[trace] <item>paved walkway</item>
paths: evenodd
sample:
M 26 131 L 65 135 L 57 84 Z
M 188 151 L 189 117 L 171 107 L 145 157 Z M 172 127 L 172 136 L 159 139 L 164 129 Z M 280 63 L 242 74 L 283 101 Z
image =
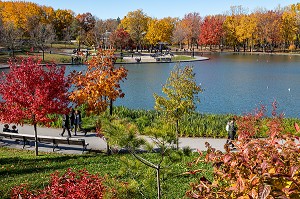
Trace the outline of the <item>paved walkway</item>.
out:
M 140 59 L 140 62 L 138 62 L 142 64 L 145 63 L 171 63 L 175 61 L 165 62 L 167 61 L 156 61 L 156 59 L 155 57 L 151 57 L 150 55 L 145 54 L 141 56 L 137 55 L 132 56 L 134 57 L 125 57 L 123 58 L 123 62 L 117 64 L 122 64 L 135 63 L 135 64 L 137 63 L 136 59 Z M 189 60 L 183 60 L 179 61 L 177 60 L 174 62 L 185 62 L 202 61 L 210 59 L 208 57 L 194 56 L 194 58 Z M 163 56 L 161 57 L 173 59 L 171 56 L 167 55 L 165 56 Z M 175 56 L 177 56 L 176 54 Z
M 179 138 L 179 146 L 180 148 L 189 146 L 192 150 L 206 150 L 205 146 L 205 142 L 209 142 L 213 147 L 219 150 L 224 151 L 224 146 L 226 139 L 199 138 L 198 138 Z M 78 138 L 83 138 L 89 144 L 87 148 L 89 150 L 99 152 L 101 151 L 106 152 L 106 143 L 102 138 L 97 137 L 95 132 L 88 132 L 85 137 L 83 133 L 79 132 L 76 136 L 72 136 Z M 60 144 L 58 149 L 54 151 L 58 153 L 71 154 L 82 154 L 82 146 L 66 145 Z M 38 135 L 43 135 L 48 136 L 59 137 L 62 129 L 49 128 L 45 127 L 38 127 L 37 129 Z M 18 148 L 22 150 L 23 144 L 19 144 L 15 142 L 15 140 L 7 138 L 3 138 L 0 142 L 0 146 L 4 146 L 12 148 Z M 26 134 L 30 134 L 34 135 L 33 126 L 27 125 L 22 126 L 18 126 L 19 133 Z M 52 144 L 50 143 L 48 144 L 39 144 L 39 151 L 52 152 Z M 30 150 L 35 150 L 34 143 L 31 143 L 32 146 L 26 145 L 25 149 Z M 3 124 L 1 124 L 1 128 L 3 128 Z M 65 137 L 67 134 L 65 131 Z
M 140 59 L 140 64 L 147 63 L 164 63 L 181 62 L 185 62 L 202 61 L 210 59 L 208 57 L 194 56 L 194 58 L 189 60 L 185 60 L 177 61 L 179 60 L 167 62 L 165 61 L 156 61 L 156 58 L 152 57 L 151 56 L 147 54 L 143 54 L 142 56 L 140 55 L 135 55 L 132 57 L 125 57 L 123 58 L 123 62 L 119 62 L 116 64 L 135 64 L 137 63 L 136 59 Z M 1 64 L 0 62 L 0 69 L 10 68 L 8 64 Z M 72 65 L 72 63 L 57 63 L 60 65 Z M 172 58 L 171 57 L 167 55 L 164 57 L 168 57 Z M 176 54 L 175 56 L 177 56 Z

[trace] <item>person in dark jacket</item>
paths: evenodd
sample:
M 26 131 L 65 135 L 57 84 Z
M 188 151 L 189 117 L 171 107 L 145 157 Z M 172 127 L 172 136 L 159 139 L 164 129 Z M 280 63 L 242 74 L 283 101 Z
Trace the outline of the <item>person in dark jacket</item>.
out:
M 12 130 L 9 129 L 9 125 L 8 124 L 4 124 L 3 132 L 10 132 Z
M 75 121 L 75 111 L 72 107 L 70 114 L 70 130 L 72 131 L 74 129 Z
M 14 126 L 13 124 L 12 129 L 10 132 L 14 133 L 18 133 L 18 130 L 15 124 Z
M 71 137 L 71 133 L 69 127 L 70 129 L 70 119 L 68 114 L 65 114 L 63 120 L 63 127 L 62 125 L 63 129 L 63 130 L 61 134 L 59 135 L 63 136 L 65 131 L 66 129 L 68 133 L 68 137 Z
M 75 123 L 74 121 L 75 127 L 74 134 L 76 137 L 78 129 L 79 127 L 79 130 L 82 130 L 82 125 L 81 127 L 82 122 L 81 113 L 79 110 L 76 110 L 75 113 Z

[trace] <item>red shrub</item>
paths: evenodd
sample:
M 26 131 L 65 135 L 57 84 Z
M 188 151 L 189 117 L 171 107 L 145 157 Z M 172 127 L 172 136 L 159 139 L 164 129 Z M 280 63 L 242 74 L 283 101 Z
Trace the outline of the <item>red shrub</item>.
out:
M 261 120 L 263 116 L 264 107 L 255 114 L 249 114 L 237 120 L 239 137 L 235 145 L 238 151 L 232 152 L 226 146 L 226 153 L 214 150 L 207 142 L 208 149 L 205 158 L 205 162 L 212 163 L 214 176 L 212 182 L 203 177 L 196 183 L 191 184 L 192 189 L 186 193 L 188 197 L 193 198 L 213 199 L 218 198 L 230 198 L 247 199 L 258 198 L 267 199 L 279 198 L 286 199 L 290 198 L 295 199 L 300 199 L 300 150 L 299 137 L 289 134 L 281 134 L 282 130 L 282 115 L 277 116 L 276 111 L 276 101 L 273 106 L 272 118 L 267 118 L 268 136 L 266 139 L 259 139 L 253 138 L 257 132 L 262 128 L 262 124 Z
M 11 199 L 17 199 L 21 198 L 24 199 L 83 199 L 99 199 L 103 198 L 103 195 L 105 191 L 105 188 L 102 183 L 103 179 L 98 177 L 97 175 L 93 175 L 89 174 L 86 170 L 81 170 L 77 173 L 73 172 L 70 168 L 66 173 L 61 176 L 56 172 L 52 175 L 49 186 L 48 186 L 43 190 L 39 190 L 34 193 L 31 193 L 25 189 L 28 188 L 24 185 L 16 187 L 12 190 Z

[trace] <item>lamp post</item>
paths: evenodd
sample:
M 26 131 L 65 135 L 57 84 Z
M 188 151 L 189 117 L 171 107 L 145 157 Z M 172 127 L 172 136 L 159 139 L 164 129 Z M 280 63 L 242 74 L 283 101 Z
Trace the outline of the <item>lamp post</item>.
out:
M 107 50 L 108 44 L 107 46 L 108 41 L 107 43 L 108 40 L 108 37 L 111 32 L 109 32 L 106 30 L 103 37 L 104 45 L 104 49 Z
M 194 45 L 192 48 L 192 58 L 194 58 Z

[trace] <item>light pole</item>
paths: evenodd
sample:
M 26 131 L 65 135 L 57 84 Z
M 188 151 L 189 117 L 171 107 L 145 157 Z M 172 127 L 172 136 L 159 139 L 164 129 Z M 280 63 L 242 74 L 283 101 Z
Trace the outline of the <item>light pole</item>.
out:
M 192 58 L 194 58 L 194 45 L 192 48 Z
M 106 30 L 104 34 L 103 41 L 104 39 L 104 49 L 107 50 L 107 46 L 109 45 L 107 45 L 108 37 L 111 32 L 109 32 Z

